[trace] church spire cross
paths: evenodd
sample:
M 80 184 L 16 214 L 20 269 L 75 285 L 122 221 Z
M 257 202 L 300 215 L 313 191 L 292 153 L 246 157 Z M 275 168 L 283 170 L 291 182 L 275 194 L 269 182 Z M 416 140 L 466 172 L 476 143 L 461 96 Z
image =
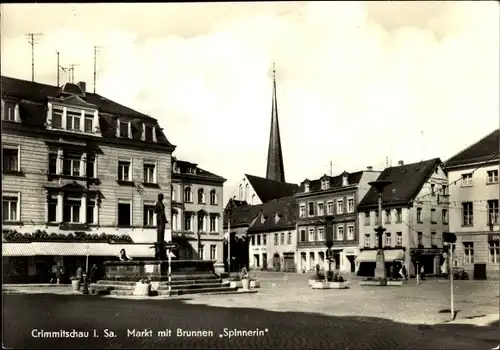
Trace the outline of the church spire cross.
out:
M 281 182 L 285 182 L 285 178 L 282 152 L 279 128 L 277 103 L 276 92 L 275 64 L 273 61 L 273 82 L 272 105 L 271 123 L 269 144 L 266 177 L 267 179 Z

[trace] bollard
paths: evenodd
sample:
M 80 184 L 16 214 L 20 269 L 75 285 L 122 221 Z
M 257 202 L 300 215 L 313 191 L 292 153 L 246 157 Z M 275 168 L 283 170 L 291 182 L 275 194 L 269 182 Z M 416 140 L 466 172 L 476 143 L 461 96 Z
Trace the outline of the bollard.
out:
M 89 294 L 88 283 L 88 277 L 86 273 L 84 273 L 83 276 L 83 283 L 82 294 Z

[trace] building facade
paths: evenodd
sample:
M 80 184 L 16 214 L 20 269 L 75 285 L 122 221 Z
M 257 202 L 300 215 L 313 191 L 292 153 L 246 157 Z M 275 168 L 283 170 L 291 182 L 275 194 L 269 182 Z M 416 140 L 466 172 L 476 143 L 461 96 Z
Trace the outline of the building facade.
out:
M 489 278 L 499 278 L 500 252 L 499 200 L 500 192 L 498 181 L 499 171 L 499 157 L 498 152 L 500 141 L 498 129 L 446 161 L 446 169 L 448 170 L 450 203 L 450 231 L 457 236 L 454 264 L 465 269 L 470 275 L 478 279 Z
M 263 204 L 260 212 L 248 230 L 250 266 L 252 269 L 278 271 L 293 272 L 297 271 L 296 264 L 297 242 L 296 227 L 297 205 L 296 197 L 288 197 L 274 200 Z
M 306 180 L 302 182 L 296 195 L 298 204 L 297 227 L 298 269 L 303 272 L 315 269 L 317 263 L 322 268 L 326 267 L 326 241 L 327 219 L 333 219 L 333 261 L 330 268 L 350 273 L 355 271 L 355 259 L 359 252 L 358 245 L 357 205 L 368 189 L 368 182 L 372 181 L 377 178 L 380 173 L 369 168 L 369 170 L 352 173 L 345 172 L 335 177 L 325 175 L 317 180 Z
M 382 224 L 385 229 L 382 239 L 388 274 L 391 275 L 391 267 L 395 261 L 403 261 L 411 275 L 416 274 L 416 260 L 422 266 L 427 274 L 439 274 L 444 261 L 442 236 L 443 232 L 447 232 L 449 219 L 447 177 L 440 160 L 438 158 L 406 165 L 401 160 L 398 166 L 387 168 L 382 172 L 377 180 L 386 180 L 391 182 L 384 190 L 382 200 Z M 376 252 L 378 245 L 375 229 L 379 224 L 378 211 L 378 193 L 372 187 L 358 206 L 358 217 L 360 237 L 359 247 L 362 251 L 357 260 L 357 274 L 363 276 L 373 276 L 375 267 Z M 418 256 L 418 259 L 412 258 Z
M 135 111 L 96 94 L 86 92 L 85 83 L 68 84 L 58 87 L 10 78 L 2 76 L 2 141 L 3 163 L 2 185 L 3 205 L 3 235 L 4 277 L 22 280 L 30 279 L 48 281 L 52 265 L 56 262 L 63 264 L 68 275 L 74 272 L 77 261 L 82 263 L 88 255 L 92 264 L 116 256 L 123 247 L 133 258 L 152 258 L 155 253 L 150 244 L 156 241 L 156 222 L 153 209 L 159 193 L 163 193 L 166 213 L 170 217 L 171 203 L 171 155 L 176 147 L 169 143 L 155 119 Z M 166 238 L 171 232 L 169 222 L 166 228 Z
M 223 207 L 222 203 L 223 193 L 223 185 L 226 179 L 202 169 L 193 163 L 179 160 L 174 157 L 172 161 L 172 219 L 171 223 L 174 238 L 182 249 L 179 250 L 179 259 L 190 259 L 215 260 L 217 264 L 222 265 L 223 259 Z

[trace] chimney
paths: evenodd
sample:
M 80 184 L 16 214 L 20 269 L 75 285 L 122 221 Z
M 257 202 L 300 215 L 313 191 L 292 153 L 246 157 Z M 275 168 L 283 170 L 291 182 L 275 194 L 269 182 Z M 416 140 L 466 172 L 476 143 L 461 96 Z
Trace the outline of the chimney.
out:
M 373 167 L 371 166 L 367 166 L 367 171 L 372 171 L 373 169 Z
M 77 84 L 85 95 L 86 91 L 86 83 L 82 81 L 78 82 Z
M 403 160 L 399 160 L 398 163 L 399 166 L 403 166 L 404 165 L 404 161 Z

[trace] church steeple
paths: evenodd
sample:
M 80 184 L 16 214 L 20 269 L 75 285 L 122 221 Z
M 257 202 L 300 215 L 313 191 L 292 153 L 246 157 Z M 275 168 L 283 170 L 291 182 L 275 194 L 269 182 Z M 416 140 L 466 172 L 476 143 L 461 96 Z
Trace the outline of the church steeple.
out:
M 283 160 L 280 136 L 279 127 L 276 93 L 275 65 L 273 61 L 273 85 L 272 106 L 272 110 L 270 134 L 268 154 L 266 177 L 267 179 L 281 182 L 285 182 L 285 178 Z

